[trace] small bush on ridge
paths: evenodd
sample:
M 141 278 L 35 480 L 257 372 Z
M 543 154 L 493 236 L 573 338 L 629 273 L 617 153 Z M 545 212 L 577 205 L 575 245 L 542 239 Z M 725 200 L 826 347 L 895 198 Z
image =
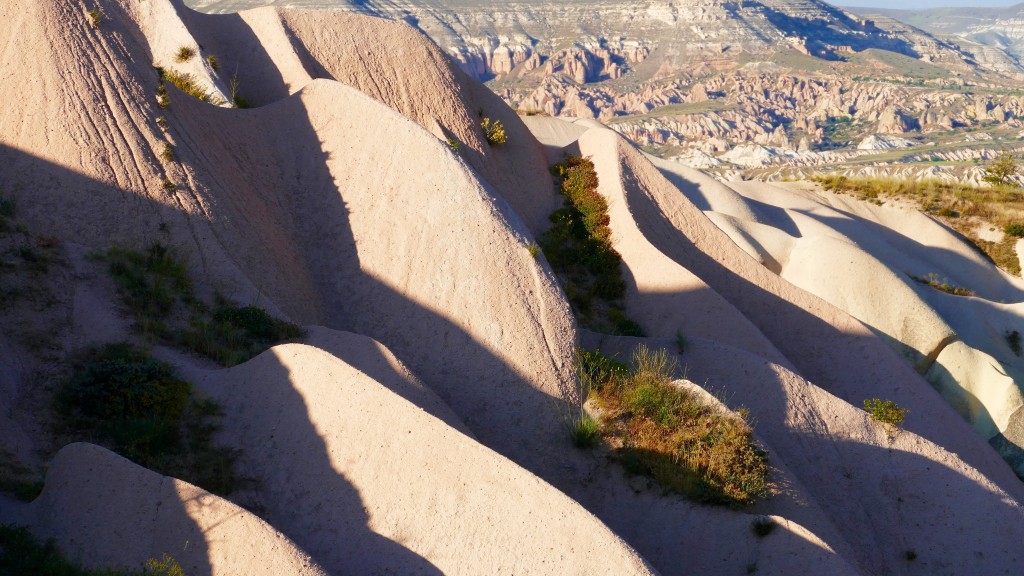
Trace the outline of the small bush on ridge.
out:
M 507 143 L 507 135 L 503 125 L 500 120 L 491 120 L 490 118 L 484 117 L 481 123 L 481 127 L 483 128 L 485 138 L 489 144 L 494 145 Z
M 175 62 L 180 63 L 186 62 L 195 56 L 196 52 L 194 48 L 187 46 L 181 46 L 177 51 L 174 58 Z
M 900 426 L 903 422 L 906 414 L 909 410 L 899 407 L 894 401 L 875 398 L 864 400 L 864 408 L 871 416 L 875 420 L 882 423 L 896 427 Z

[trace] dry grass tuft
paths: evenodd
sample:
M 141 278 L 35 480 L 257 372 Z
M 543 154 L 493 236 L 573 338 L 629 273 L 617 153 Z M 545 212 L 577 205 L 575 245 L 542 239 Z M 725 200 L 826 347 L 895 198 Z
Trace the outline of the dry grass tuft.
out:
M 174 70 L 165 70 L 163 73 L 163 78 L 178 88 L 178 89 L 192 97 L 204 102 L 219 106 L 226 103 L 223 99 L 207 91 L 205 87 L 201 84 L 193 74 L 178 72 Z

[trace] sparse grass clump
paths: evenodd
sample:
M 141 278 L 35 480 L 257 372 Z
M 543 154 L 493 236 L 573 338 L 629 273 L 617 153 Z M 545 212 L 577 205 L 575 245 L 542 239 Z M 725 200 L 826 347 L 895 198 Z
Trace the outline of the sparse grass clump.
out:
M 170 104 L 170 99 L 165 85 L 162 80 L 159 84 L 156 92 L 157 98 L 157 103 L 159 107 L 163 109 L 168 107 Z
M 112 248 L 106 254 L 110 272 L 122 298 L 136 322 L 136 326 L 148 340 L 177 344 L 226 366 L 234 365 L 245 361 L 277 343 L 300 340 L 303 333 L 301 327 L 272 317 L 264 310 L 255 306 L 236 306 L 217 294 L 212 307 L 195 296 L 192 284 L 183 261 L 174 251 L 156 242 L 145 251 L 135 251 Z
M 254 306 L 237 307 L 218 297 L 212 316 L 192 318 L 189 327 L 180 333 L 177 340 L 187 348 L 214 360 L 223 365 L 230 366 L 244 362 L 277 343 L 301 339 L 302 331 L 299 326 L 273 318 L 264 310 Z
M 640 326 L 625 316 L 623 300 L 625 293 L 625 283 L 622 276 L 620 255 L 612 246 L 607 201 L 597 192 L 598 180 L 593 164 L 588 158 L 569 156 L 566 161 L 553 166 L 552 171 L 560 180 L 560 191 L 565 198 L 565 206 L 550 215 L 551 226 L 541 237 L 540 244 L 553 269 L 562 281 L 573 310 L 584 326 L 621 335 L 642 336 Z
M 219 426 L 221 415 L 219 405 L 196 395 L 191 384 L 181 379 L 170 364 L 153 358 L 147 351 L 127 343 L 116 343 L 86 350 L 75 362 L 72 376 L 57 392 L 56 405 L 62 419 L 63 432 L 77 439 L 100 443 L 141 465 L 166 475 L 186 480 L 215 493 L 226 494 L 234 490 L 237 480 L 234 473 L 236 451 L 213 444 L 213 436 Z
M 177 51 L 174 58 L 175 62 L 180 63 L 184 63 L 188 61 L 195 56 L 196 52 L 194 48 L 187 46 L 181 46 Z
M 946 293 L 959 296 L 975 296 L 974 292 L 966 288 L 954 286 L 949 284 L 948 279 L 941 279 L 936 273 L 930 273 L 925 277 L 910 275 L 910 278 L 917 282 L 924 284 Z
M 105 16 L 99 7 L 94 7 L 86 12 L 88 22 L 91 28 L 98 29 L 102 23 L 105 18 Z
M 169 82 L 186 94 L 201 101 L 215 105 L 221 105 L 225 103 L 223 99 L 209 92 L 205 88 L 193 74 L 189 73 L 183 73 L 173 70 L 161 70 L 162 74 L 162 78 Z
M 581 374 L 592 382 L 591 394 L 601 411 L 601 432 L 629 470 L 651 477 L 664 488 L 704 502 L 732 505 L 747 505 L 770 495 L 767 479 L 769 470 L 766 453 L 753 441 L 752 432 L 743 412 L 736 414 L 724 412 L 706 402 L 697 394 L 673 383 L 674 362 L 664 350 L 654 351 L 640 345 L 633 354 L 634 370 L 623 369 L 620 364 L 594 353 L 580 354 Z
M 219 61 L 217 56 L 212 54 L 208 54 L 206 58 L 209 65 L 210 65 L 211 69 L 215 71 L 219 71 Z
M 582 414 L 573 424 L 570 430 L 572 441 L 575 446 L 581 448 L 588 448 L 596 445 L 599 440 L 600 434 L 600 429 L 598 423 L 590 416 L 586 414 Z
M 458 141 L 451 137 L 448 137 L 446 141 L 448 146 L 453 152 L 458 153 L 460 150 L 460 145 Z
M 5 195 L 2 189 L 0 189 L 0 231 L 3 231 L 7 229 L 7 219 L 14 217 L 16 210 L 16 202 L 14 198 L 10 198 Z
M 165 162 L 170 163 L 175 160 L 175 150 L 173 145 L 166 141 L 162 143 L 160 153 L 160 158 Z
M 541 249 L 539 245 L 535 243 L 530 243 L 527 247 L 528 252 L 530 256 L 536 259 L 539 255 L 541 253 Z
M 164 554 L 162 560 L 150 559 L 143 570 L 119 569 L 108 569 L 90 570 L 70 561 L 62 554 L 53 541 L 41 542 L 27 528 L 8 525 L 0 525 L 0 574 L 7 576 L 185 576 L 183 569 L 171 556 Z
M 41 492 L 43 485 L 40 475 L 29 468 L 19 463 L 14 456 L 0 447 L 0 493 L 7 494 L 23 502 L 29 502 L 35 499 Z
M 180 300 L 191 296 L 192 285 L 184 264 L 176 253 L 162 244 L 154 243 L 144 251 L 136 251 L 111 247 L 106 256 L 109 271 L 118 287 L 119 293 L 144 334 L 159 334 L 166 330 L 166 321 Z
M 490 118 L 484 117 L 481 123 L 485 138 L 490 145 L 498 145 L 506 143 L 508 138 L 503 125 L 500 120 L 491 120 Z

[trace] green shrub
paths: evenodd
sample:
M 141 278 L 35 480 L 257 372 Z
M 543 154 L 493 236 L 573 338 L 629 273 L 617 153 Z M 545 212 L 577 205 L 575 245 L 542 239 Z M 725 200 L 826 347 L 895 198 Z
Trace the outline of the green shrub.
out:
M 875 420 L 881 423 L 895 427 L 899 427 L 903 423 L 905 416 L 910 410 L 899 407 L 894 401 L 875 398 L 864 400 L 864 408 L 871 416 Z
M 551 227 L 542 235 L 540 243 L 545 255 L 564 286 L 571 305 L 581 323 L 589 328 L 621 335 L 643 336 L 640 325 L 627 318 L 621 301 L 626 291 L 621 269 L 621 257 L 612 246 L 607 203 L 597 190 L 598 180 L 593 163 L 587 158 L 568 156 L 566 161 L 552 166 L 552 172 L 560 180 L 559 189 L 565 200 L 565 206 L 550 215 Z
M 183 63 L 188 61 L 195 56 L 196 52 L 194 48 L 187 46 L 181 46 L 177 51 L 174 58 L 175 62 L 179 63 Z
M 161 185 L 162 189 L 168 192 L 174 191 L 177 187 L 175 183 L 168 177 L 164 176 L 161 181 Z
M 110 272 L 125 303 L 136 320 L 136 325 L 147 339 L 177 344 L 226 366 L 230 366 L 246 361 L 273 345 L 301 339 L 303 331 L 300 326 L 274 318 L 261 308 L 254 306 L 235 306 L 219 295 L 215 295 L 212 307 L 196 298 L 184 262 L 170 249 L 158 242 L 143 252 L 111 248 L 106 255 Z
M 213 71 L 219 71 L 219 62 L 217 56 L 210 53 L 207 57 L 207 61 Z
M 449 137 L 446 139 L 448 147 L 454 152 L 457 153 L 460 151 L 460 145 L 458 141 L 453 138 Z
M 530 256 L 536 259 L 541 252 L 541 249 L 539 245 L 535 243 L 530 243 L 527 247 L 528 252 Z
M 11 576 L 145 576 L 144 572 L 132 570 L 88 570 L 66 559 L 52 540 L 43 543 L 36 539 L 27 528 L 8 525 L 0 525 L 0 574 Z
M 179 338 L 180 342 L 191 350 L 210 358 L 225 366 L 231 366 L 247 361 L 264 350 L 278 343 L 299 340 L 303 333 L 301 327 L 272 317 L 265 310 L 253 306 L 237 307 L 220 298 L 211 317 L 193 319 L 189 328 L 183 331 Z
M 183 416 L 192 394 L 192 385 L 176 377 L 175 372 L 169 364 L 153 359 L 145 352 L 126 343 L 119 343 L 88 351 L 76 369 L 74 376 L 61 388 L 57 397 L 60 411 L 76 429 L 93 431 L 114 444 L 114 449 L 135 460 L 146 459 L 164 454 L 176 448 Z
M 1003 229 L 1006 234 L 1019 238 L 1024 237 L 1024 224 L 1016 223 L 1011 224 L 1007 224 Z
M 1016 356 L 1021 356 L 1022 352 L 1021 339 L 1021 335 L 1019 331 L 1014 330 L 1004 332 L 1004 338 L 1010 348 Z
M 492 121 L 490 118 L 484 117 L 481 123 L 485 138 L 489 144 L 494 145 L 503 144 L 507 142 L 507 136 L 503 125 L 500 120 L 496 120 Z
M 175 156 L 174 146 L 166 141 L 162 143 L 160 154 L 161 159 L 168 163 L 174 162 Z
M 649 476 L 665 488 L 704 502 L 734 505 L 748 505 L 769 495 L 767 455 L 753 440 L 751 427 L 746 423 L 746 412 L 726 414 L 709 405 L 698 395 L 674 384 L 671 378 L 676 365 L 665 350 L 653 351 L 640 345 L 633 354 L 634 369 L 630 371 L 619 363 L 593 352 L 580 353 L 577 358 L 579 374 L 591 383 L 593 396 L 602 413 L 600 430 L 630 471 Z
M 1011 152 L 1004 152 L 994 159 L 986 166 L 985 171 L 984 181 L 997 186 L 1009 186 L 1013 184 L 1012 178 L 1018 173 L 1020 169 L 1017 160 Z
M 235 450 L 215 445 L 213 439 L 222 415 L 216 403 L 196 395 L 191 384 L 179 378 L 171 365 L 153 358 L 147 351 L 127 343 L 114 343 L 84 351 L 74 364 L 72 376 L 60 386 L 56 396 L 56 406 L 66 433 L 82 440 L 99 443 L 145 467 L 166 475 L 182 479 L 219 494 L 228 494 L 235 488 L 237 480 L 234 472 Z

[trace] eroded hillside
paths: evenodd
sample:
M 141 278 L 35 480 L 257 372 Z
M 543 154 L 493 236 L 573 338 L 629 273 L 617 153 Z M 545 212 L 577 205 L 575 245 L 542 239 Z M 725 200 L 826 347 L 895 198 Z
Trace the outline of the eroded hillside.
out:
M 146 559 L 170 553 L 189 574 L 280 573 L 712 573 L 1014 573 L 1019 564 L 1024 488 L 1003 460 L 886 341 L 846 312 L 794 285 L 722 230 L 684 192 L 701 178 L 668 176 L 619 134 L 600 126 L 543 119 L 527 124 L 421 32 L 403 23 L 363 15 L 266 8 L 225 15 L 199 15 L 177 0 L 74 2 L 16 0 L 0 8 L 10 27 L 2 33 L 0 137 L 0 188 L 17 200 L 8 231 L 19 263 L 31 261 L 18 246 L 52 249 L 57 267 L 45 281 L 61 314 L 39 316 L 57 340 L 43 355 L 5 324 L 0 334 L 3 448 L 19 467 L 48 472 L 41 495 L 28 504 L 0 498 L 0 522 L 22 524 L 87 566 L 137 567 Z M 571 446 L 565 416 L 578 408 L 575 351 L 580 344 L 625 358 L 640 343 L 676 355 L 688 379 L 713 391 L 729 409 L 747 408 L 756 439 L 770 457 L 772 496 L 749 508 L 716 507 L 686 499 L 628 472 L 610 445 L 585 451 Z M 217 441 L 235 451 L 243 486 L 225 498 L 154 472 L 88 443 L 61 444 L 47 424 L 56 418 L 45 396 L 62 386 L 82 348 L 122 340 L 143 344 L 222 411 Z M 146 340 L 107 272 L 109 255 L 158 245 L 181 257 L 197 297 L 213 294 L 307 326 L 300 342 L 277 345 L 233 368 L 221 368 L 166 335 Z M 624 307 L 646 336 L 617 336 L 579 329 L 564 286 L 536 246 L 562 202 L 547 167 L 568 153 L 591 157 L 624 281 Z M 886 429 L 861 409 L 864 398 L 888 398 L 911 410 L 902 430 Z M 481 123 L 501 121 L 508 141 L 489 142 Z M 35 273 L 5 264 L 4 275 Z M 52 367 L 50 380 L 29 377 Z

